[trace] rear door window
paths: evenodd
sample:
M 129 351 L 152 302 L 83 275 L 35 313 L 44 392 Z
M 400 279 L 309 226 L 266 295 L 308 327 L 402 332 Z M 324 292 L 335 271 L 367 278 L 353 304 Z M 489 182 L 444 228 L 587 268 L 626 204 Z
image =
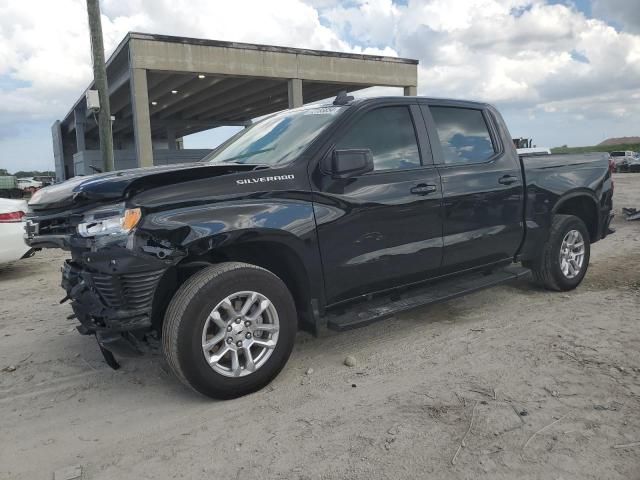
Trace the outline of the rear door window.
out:
M 491 138 L 487 124 L 481 110 L 453 107 L 437 107 L 431 106 L 430 110 L 436 126 L 438 136 L 442 149 L 444 163 L 448 165 L 481 163 L 487 161 L 495 154 L 496 150 Z

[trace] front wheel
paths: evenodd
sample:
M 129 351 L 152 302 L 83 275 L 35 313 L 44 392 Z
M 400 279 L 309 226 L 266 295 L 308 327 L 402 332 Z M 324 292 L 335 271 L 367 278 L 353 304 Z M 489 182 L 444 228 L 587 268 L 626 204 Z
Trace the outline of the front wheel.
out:
M 174 372 L 182 382 L 199 392 L 213 398 L 226 399 L 241 396 L 260 389 L 272 380 L 284 366 L 293 348 L 297 324 L 297 316 L 294 302 L 288 289 L 280 279 L 269 271 L 253 265 L 236 262 L 227 262 L 208 267 L 189 278 L 179 289 L 169 304 L 163 326 L 163 347 L 166 359 Z
M 582 281 L 587 271 L 590 257 L 590 239 L 588 231 L 583 221 L 578 217 L 571 215 L 554 215 L 548 239 L 544 245 L 541 256 L 531 266 L 536 283 L 550 290 L 565 291 L 575 289 Z

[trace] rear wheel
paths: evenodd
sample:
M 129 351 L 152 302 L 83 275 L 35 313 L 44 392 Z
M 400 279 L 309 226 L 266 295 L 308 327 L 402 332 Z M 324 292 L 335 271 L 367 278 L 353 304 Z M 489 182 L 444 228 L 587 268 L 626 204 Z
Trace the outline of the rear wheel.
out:
M 582 282 L 588 267 L 590 256 L 590 244 L 588 231 L 583 221 L 578 217 L 571 215 L 554 215 L 548 239 L 543 248 L 541 256 L 531 265 L 536 283 L 550 290 L 565 291 L 574 289 Z
M 182 382 L 204 395 L 222 399 L 238 397 L 260 389 L 272 380 L 284 366 L 293 348 L 297 323 L 295 305 L 290 293 L 282 281 L 269 271 L 253 265 L 235 262 L 228 262 L 206 268 L 188 279 L 181 287 L 170 302 L 163 326 L 163 349 L 169 365 Z

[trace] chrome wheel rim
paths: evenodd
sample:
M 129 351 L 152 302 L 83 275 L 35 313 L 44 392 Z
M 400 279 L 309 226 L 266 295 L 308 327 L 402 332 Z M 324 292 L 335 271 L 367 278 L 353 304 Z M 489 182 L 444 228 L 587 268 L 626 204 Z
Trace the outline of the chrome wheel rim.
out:
M 255 372 L 265 364 L 272 354 L 278 341 L 279 329 L 279 321 L 276 309 L 267 297 L 255 291 L 241 291 L 229 295 L 215 306 L 205 322 L 202 333 L 202 350 L 206 361 L 215 372 L 228 377 L 242 377 Z
M 585 243 L 582 234 L 576 230 L 570 230 L 565 236 L 562 242 L 559 258 L 561 270 L 564 276 L 569 279 L 572 279 L 578 276 L 582 270 L 585 253 Z

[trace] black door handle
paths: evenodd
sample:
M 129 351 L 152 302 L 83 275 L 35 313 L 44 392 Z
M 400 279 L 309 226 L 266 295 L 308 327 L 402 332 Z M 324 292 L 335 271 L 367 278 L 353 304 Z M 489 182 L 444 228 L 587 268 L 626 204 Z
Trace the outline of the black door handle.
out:
M 499 183 L 505 185 L 510 185 L 519 181 L 518 177 L 510 175 L 505 175 L 497 180 Z
M 436 192 L 437 188 L 436 185 L 428 184 L 418 184 L 410 189 L 410 193 L 420 195 L 425 195 Z

